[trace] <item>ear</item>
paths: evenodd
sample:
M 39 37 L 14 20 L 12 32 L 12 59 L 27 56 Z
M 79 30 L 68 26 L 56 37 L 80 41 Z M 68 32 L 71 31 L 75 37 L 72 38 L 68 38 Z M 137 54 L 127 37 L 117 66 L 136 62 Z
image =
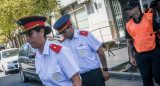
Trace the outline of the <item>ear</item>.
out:
M 44 34 L 44 29 L 41 29 L 40 32 L 40 36 L 43 36 Z
M 71 28 L 73 29 L 73 26 L 71 24 L 70 27 Z

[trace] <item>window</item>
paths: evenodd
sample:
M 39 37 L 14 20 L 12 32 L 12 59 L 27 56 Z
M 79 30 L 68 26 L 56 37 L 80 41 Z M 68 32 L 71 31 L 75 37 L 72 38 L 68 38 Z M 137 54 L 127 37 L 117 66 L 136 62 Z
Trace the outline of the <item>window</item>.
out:
M 14 50 L 9 50 L 2 52 L 3 59 L 4 58 L 13 57 L 14 56 L 18 56 L 19 50 L 17 49 L 12 49 Z
M 27 56 L 28 45 L 24 46 L 23 46 L 20 51 L 20 55 L 23 56 Z

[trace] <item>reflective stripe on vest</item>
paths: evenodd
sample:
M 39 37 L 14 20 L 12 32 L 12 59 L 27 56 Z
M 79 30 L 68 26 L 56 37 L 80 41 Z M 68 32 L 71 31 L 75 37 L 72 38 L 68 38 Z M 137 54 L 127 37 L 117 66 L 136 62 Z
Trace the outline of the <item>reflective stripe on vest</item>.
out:
M 144 13 L 143 17 L 140 23 L 138 24 L 134 23 L 133 19 L 132 17 L 128 23 L 126 23 L 126 28 L 129 34 L 130 34 L 134 41 L 134 46 L 137 52 L 140 52 L 138 53 L 149 51 L 155 49 L 156 44 L 155 39 L 155 34 L 153 30 L 153 14 L 148 13 Z

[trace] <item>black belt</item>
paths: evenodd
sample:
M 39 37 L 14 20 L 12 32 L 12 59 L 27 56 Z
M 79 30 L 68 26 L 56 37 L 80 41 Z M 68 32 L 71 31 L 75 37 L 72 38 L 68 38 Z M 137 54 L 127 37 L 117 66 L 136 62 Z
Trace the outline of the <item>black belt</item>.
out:
M 99 70 L 101 68 L 97 68 L 92 70 L 91 70 L 87 72 L 80 74 L 81 75 L 86 75 L 92 72 Z

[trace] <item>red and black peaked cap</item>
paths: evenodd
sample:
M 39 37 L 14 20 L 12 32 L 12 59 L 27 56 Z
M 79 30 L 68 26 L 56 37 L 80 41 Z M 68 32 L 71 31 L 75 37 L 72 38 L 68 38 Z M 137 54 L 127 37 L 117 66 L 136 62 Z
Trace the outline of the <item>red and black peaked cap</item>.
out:
M 64 15 L 57 20 L 53 26 L 54 29 L 58 30 L 58 31 L 61 35 L 67 27 L 71 24 L 70 17 L 70 15 L 68 14 L 66 14 Z
M 45 26 L 45 22 L 47 18 L 43 16 L 30 16 L 32 17 L 28 17 L 22 18 L 18 20 L 18 24 L 23 26 L 24 27 L 24 31 L 23 29 L 21 34 L 23 34 L 30 30 L 31 30 L 39 26 L 42 26 L 46 28 L 44 28 L 46 34 L 49 34 L 51 32 L 51 28 L 50 27 L 45 27 Z

